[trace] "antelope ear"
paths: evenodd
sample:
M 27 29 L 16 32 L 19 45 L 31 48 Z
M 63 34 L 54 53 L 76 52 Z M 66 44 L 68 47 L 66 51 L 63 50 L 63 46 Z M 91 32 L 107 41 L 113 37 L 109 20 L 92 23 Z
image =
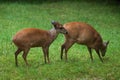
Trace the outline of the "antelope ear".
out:
M 106 48 L 109 43 L 109 41 L 103 43 L 104 45 L 105 47 L 106 45 Z
M 56 22 L 54 20 L 50 22 L 53 24 Z
M 51 23 L 54 27 L 56 30 L 56 22 L 55 21 L 51 21 Z

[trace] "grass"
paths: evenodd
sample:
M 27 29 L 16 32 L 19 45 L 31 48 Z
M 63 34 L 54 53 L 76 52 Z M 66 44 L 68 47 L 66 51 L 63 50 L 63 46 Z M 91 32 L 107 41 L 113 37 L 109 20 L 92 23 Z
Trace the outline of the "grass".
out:
M 89 0 L 87 1 L 82 1 L 84 0 L 79 1 L 75 0 L 77 1 L 63 1 L 49 2 L 51 1 L 41 2 L 37 3 L 37 2 L 32 3 L 24 2 L 8 2 L 10 1 L 0 3 L 0 44 L 1 42 L 0 49 L 0 80 L 120 80 L 120 60 L 119 55 L 120 57 L 120 50 L 119 52 L 120 46 L 120 35 L 119 37 L 120 31 L 120 5 L 110 4 L 106 2 L 101 2 L 101 3 L 94 1 L 90 2 Z M 35 48 L 31 49 L 29 53 L 27 58 L 29 63 L 32 66 L 26 66 L 22 58 L 22 54 L 21 53 L 18 57 L 19 67 L 16 67 L 14 61 L 14 53 L 16 49 L 16 48 L 12 42 L 12 36 L 19 30 L 30 27 L 40 28 L 46 30 L 48 30 L 52 28 L 51 21 L 53 20 L 58 21 L 62 23 L 63 24 L 67 22 L 76 21 L 80 21 L 88 23 L 92 25 L 102 36 L 105 41 L 110 39 L 110 43 L 106 55 L 103 59 L 104 59 L 104 63 L 101 63 L 96 53 L 93 51 L 94 62 L 91 62 L 90 59 L 89 54 L 86 47 L 85 46 L 81 46 L 76 44 L 72 46 L 68 53 L 68 62 L 65 62 L 65 60 L 60 61 L 60 47 L 64 42 L 64 38 L 62 34 L 60 34 L 50 47 L 50 57 L 51 63 L 49 64 L 44 64 L 43 53 L 41 49 L 42 48 Z

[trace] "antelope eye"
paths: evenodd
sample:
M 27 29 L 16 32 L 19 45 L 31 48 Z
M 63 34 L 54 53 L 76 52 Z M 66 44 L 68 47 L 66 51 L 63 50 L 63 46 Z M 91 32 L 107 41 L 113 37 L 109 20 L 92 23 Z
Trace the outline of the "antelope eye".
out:
M 63 29 L 61 26 L 60 29 Z

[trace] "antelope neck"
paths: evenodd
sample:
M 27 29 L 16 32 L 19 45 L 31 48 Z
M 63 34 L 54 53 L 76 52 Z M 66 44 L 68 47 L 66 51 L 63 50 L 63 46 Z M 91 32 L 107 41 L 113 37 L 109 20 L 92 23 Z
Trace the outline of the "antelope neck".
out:
M 50 30 L 49 31 L 51 38 L 51 39 L 55 39 L 58 35 L 58 34 L 55 28 L 53 28 Z

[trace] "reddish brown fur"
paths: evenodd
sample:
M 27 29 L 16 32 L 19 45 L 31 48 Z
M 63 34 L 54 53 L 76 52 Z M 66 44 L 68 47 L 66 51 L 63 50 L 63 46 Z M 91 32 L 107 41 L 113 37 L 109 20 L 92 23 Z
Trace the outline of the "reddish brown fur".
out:
M 107 46 L 109 42 L 105 43 L 103 43 L 103 41 L 100 35 L 94 28 L 89 25 L 85 23 L 79 22 L 72 22 L 68 23 L 64 24 L 64 25 L 63 27 L 67 30 L 68 34 L 65 34 L 66 41 L 65 42 L 62 46 L 61 49 L 61 60 L 63 55 L 63 51 L 65 48 L 65 56 L 67 61 L 67 52 L 70 47 L 75 43 L 82 44 L 82 45 L 86 45 L 90 54 L 92 61 L 93 59 L 91 49 L 95 49 L 101 61 L 103 62 L 103 61 L 100 55 L 99 51 L 101 51 L 101 52 L 104 57 L 106 50 Z
M 28 64 L 27 61 L 26 56 L 27 58 L 28 51 L 29 53 L 30 48 L 35 47 L 42 47 L 42 49 L 44 54 L 45 64 L 46 62 L 46 56 L 49 64 L 50 63 L 49 56 L 49 48 L 50 44 L 54 41 L 60 32 L 63 33 L 67 33 L 67 31 L 57 22 L 52 22 L 52 23 L 54 26 L 54 28 L 48 31 L 44 30 L 42 30 L 34 28 L 30 28 L 24 29 L 16 33 L 16 34 L 13 38 L 13 40 L 14 44 L 18 47 L 17 51 L 15 53 L 15 62 L 17 67 L 18 65 L 17 57 L 20 52 L 23 51 L 23 59 L 25 60 L 26 64 Z
M 50 37 L 50 35 L 47 31 L 33 28 L 26 28 L 28 29 L 24 29 L 21 31 L 17 32 L 13 39 L 13 41 L 18 48 L 19 46 L 22 50 L 26 49 L 27 46 L 27 48 L 34 47 L 43 47 L 47 44 L 45 43 L 49 43 L 50 39 L 49 41 Z

